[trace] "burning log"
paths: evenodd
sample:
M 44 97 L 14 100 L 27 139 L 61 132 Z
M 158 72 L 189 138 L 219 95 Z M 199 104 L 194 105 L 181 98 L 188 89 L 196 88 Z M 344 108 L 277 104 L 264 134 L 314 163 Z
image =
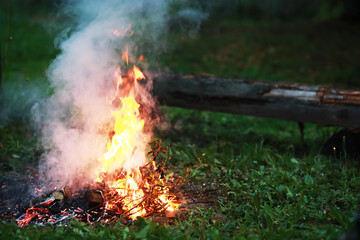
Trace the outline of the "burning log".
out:
M 186 75 L 171 73 L 149 73 L 153 80 L 153 92 L 161 104 L 179 107 L 240 114 L 281 119 L 300 122 L 307 122 L 326 125 L 332 125 L 360 128 L 360 91 L 344 90 L 318 86 L 302 85 L 295 83 L 280 83 L 259 81 L 255 81 L 239 78 L 225 78 L 207 75 Z

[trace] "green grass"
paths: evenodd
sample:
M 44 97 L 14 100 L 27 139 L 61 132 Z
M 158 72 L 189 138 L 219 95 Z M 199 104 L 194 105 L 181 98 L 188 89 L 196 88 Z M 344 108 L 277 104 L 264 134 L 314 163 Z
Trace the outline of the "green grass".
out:
M 162 138 L 165 144 L 170 144 L 169 154 L 173 157 L 170 162 L 174 170 L 198 184 L 208 183 L 221 191 L 218 206 L 189 212 L 189 218 L 170 225 L 162 225 L 142 219 L 130 225 L 100 226 L 93 227 L 79 222 L 74 222 L 65 227 L 40 226 L 30 226 L 20 229 L 13 223 L 0 223 L 0 238 L 37 239 L 146 239 L 335 239 L 352 228 L 355 213 L 359 211 L 360 187 L 359 161 L 349 158 L 340 160 L 328 158 L 319 154 L 323 143 L 339 128 L 305 124 L 305 136 L 302 142 L 297 123 L 263 118 L 163 107 L 167 122 L 155 134 Z M 359 57 L 360 53 L 358 25 L 341 22 L 317 22 L 269 23 L 231 19 L 220 21 L 209 19 L 197 37 L 192 38 L 173 32 L 168 39 L 174 44 L 172 50 L 161 57 L 162 67 L 179 72 L 203 72 L 225 76 L 235 76 L 274 81 L 289 81 L 345 87 L 360 87 Z M 20 8 L 10 4 L 13 14 L 7 31 L 1 31 L 1 44 L 4 61 L 4 91 L 7 101 L 22 103 L 26 102 L 15 90 L 19 87 L 40 86 L 43 90 L 38 95 L 44 97 L 49 88 L 44 73 L 48 65 L 58 52 L 52 43 L 58 30 L 47 31 L 55 21 L 41 11 L 34 11 L 30 14 L 24 14 Z M 24 106 L 17 111 L 26 115 L 22 118 L 8 110 L 9 118 L 0 126 L 0 146 L 1 174 L 11 171 L 21 171 L 25 166 L 37 166 L 41 149 L 37 143 L 38 137 L 32 130 L 29 121 L 29 109 Z M 1 20 L 6 18 L 6 4 L 1 3 Z
M 45 71 L 49 65 L 49 61 L 54 58 L 59 52 L 54 46 L 54 36 L 59 32 L 59 28 L 51 15 L 46 15 L 42 13 L 42 9 L 28 9 L 25 1 L 22 6 L 9 0 L 0 2 L 0 25 L 1 29 L 0 36 L 4 73 L 3 77 L 5 81 L 15 77 L 21 77 L 27 81 L 31 81 L 35 79 L 45 77 Z
M 267 125 L 275 131 L 268 130 L 263 136 L 258 136 L 249 139 L 246 134 L 234 136 L 220 128 L 209 133 L 209 124 L 205 119 L 209 117 L 218 121 L 219 126 L 231 115 L 203 112 L 198 115 L 192 110 L 186 111 L 174 109 L 201 122 L 195 123 L 200 134 L 196 137 L 187 134 L 186 129 L 193 127 L 190 118 L 181 116 L 182 120 L 191 122 L 183 125 L 184 131 L 172 130 L 163 136 L 164 141 L 172 144 L 168 153 L 172 156 L 171 164 L 182 176 L 189 174 L 188 178 L 197 183 L 211 183 L 223 193 L 219 195 L 219 206 L 192 212 L 188 219 L 169 226 L 161 226 L 150 221 L 141 221 L 128 226 L 119 224 L 114 227 L 106 226 L 94 227 L 75 222 L 67 227 L 54 228 L 50 226 L 46 227 L 30 226 L 20 230 L 16 225 L 4 223 L 0 224 L 1 236 L 12 236 L 36 238 L 63 238 L 70 239 L 79 237 L 90 238 L 117 238 L 126 236 L 132 239 L 146 237 L 150 239 L 162 239 L 177 238 L 182 239 L 195 238 L 224 239 L 235 238 L 255 239 L 314 238 L 334 239 L 350 229 L 355 213 L 358 209 L 360 175 L 355 163 L 350 158 L 342 162 L 330 159 L 312 152 L 309 148 L 304 148 L 304 152 L 297 154 L 295 150 L 299 135 L 294 127 L 293 137 L 281 133 L 274 141 L 281 142 L 288 149 L 279 148 L 272 142 L 264 143 L 264 136 L 275 136 L 281 124 Z M 14 134 L 15 139 L 1 139 L 2 143 L 8 150 L 6 161 L 13 161 L 11 156 L 16 155 L 36 161 L 36 156 L 32 156 L 25 151 L 32 145 L 31 140 L 21 139 L 21 130 L 9 129 L 10 133 Z M 329 133 L 325 129 L 312 125 L 308 127 L 307 138 L 321 138 Z M 246 131 L 247 127 L 254 119 L 249 118 L 236 121 L 245 123 L 237 128 L 238 132 Z M 263 128 L 266 120 L 260 119 L 258 125 L 252 131 Z M 20 165 L 11 165 L 16 170 L 22 169 Z M 179 121 L 179 117 L 169 115 L 174 120 Z M 291 126 L 283 130 L 291 132 Z M 173 110 L 168 107 L 167 112 Z M 202 141 L 206 137 L 210 139 Z M 188 130 L 194 133 L 193 129 Z

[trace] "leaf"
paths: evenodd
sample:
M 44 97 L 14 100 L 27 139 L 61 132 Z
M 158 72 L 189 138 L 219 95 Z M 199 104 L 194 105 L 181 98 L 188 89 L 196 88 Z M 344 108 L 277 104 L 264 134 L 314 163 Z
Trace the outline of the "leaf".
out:
M 236 180 L 235 179 L 231 179 L 231 182 L 234 188 L 236 189 L 241 188 L 241 184 Z
M 216 164 L 221 164 L 221 163 L 216 157 L 214 160 L 215 165 Z
M 307 185 L 311 185 L 314 184 L 314 181 L 312 177 L 308 174 L 305 176 L 305 182 Z
M 266 204 L 262 207 L 264 208 L 264 211 L 273 221 L 275 217 L 274 218 L 273 209 L 267 204 Z
M 221 239 L 220 234 L 218 230 L 219 229 L 213 228 L 211 228 L 211 230 L 207 232 L 207 239 L 211 239 L 216 240 Z
M 139 231 L 140 232 L 135 233 L 135 237 L 139 239 L 144 239 L 146 236 L 150 228 L 150 225 L 146 225 L 144 228 Z
M 290 161 L 295 164 L 299 164 L 299 163 L 295 158 L 291 158 Z
M 287 186 L 287 191 L 286 195 L 289 197 L 293 197 L 293 194 L 289 188 Z
M 130 231 L 128 227 L 126 227 L 123 231 L 123 238 L 126 239 L 129 234 Z

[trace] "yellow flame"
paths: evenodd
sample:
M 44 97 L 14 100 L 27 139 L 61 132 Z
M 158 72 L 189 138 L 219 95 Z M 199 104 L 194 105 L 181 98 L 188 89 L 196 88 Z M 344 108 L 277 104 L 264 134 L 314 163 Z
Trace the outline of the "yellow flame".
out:
M 135 150 L 136 144 L 136 133 L 142 130 L 144 125 L 144 121 L 139 118 L 139 105 L 133 96 L 121 98 L 120 99 L 122 103 L 122 107 L 120 111 L 113 111 L 112 115 L 116 117 L 116 120 L 114 128 L 115 135 L 113 136 L 112 141 L 108 144 L 108 148 L 107 152 L 103 155 L 103 170 L 109 172 L 116 169 L 112 167 L 118 168 L 121 167 L 123 163 L 127 160 L 131 158 Z
M 118 66 L 114 74 L 114 78 L 116 83 L 116 91 L 115 98 L 119 98 L 121 102 L 121 106 L 120 110 L 110 112 L 115 119 L 115 123 L 113 129 L 113 135 L 107 146 L 107 149 L 100 161 L 101 161 L 101 169 L 96 172 L 97 176 L 96 181 L 100 182 L 105 181 L 109 188 L 116 191 L 119 198 L 113 201 L 110 201 L 108 205 L 110 209 L 117 209 L 117 205 L 120 200 L 121 207 L 130 218 L 134 219 L 138 216 L 142 216 L 146 215 L 146 209 L 140 204 L 144 201 L 145 195 L 143 189 L 150 189 L 148 182 L 143 181 L 139 166 L 131 169 L 124 169 L 124 163 L 135 161 L 140 156 L 145 156 L 145 153 L 139 153 L 142 147 L 137 145 L 139 136 L 141 136 L 144 125 L 144 121 L 141 117 L 139 112 L 140 104 L 136 101 L 134 92 L 137 86 L 137 81 L 146 78 L 139 68 L 134 66 L 126 72 L 126 76 L 122 77 L 120 65 Z M 176 208 L 176 204 L 172 204 L 168 193 L 168 187 L 163 195 L 159 196 L 160 201 L 167 206 L 166 209 L 172 211 Z M 126 172 L 117 179 L 107 178 L 101 173 L 111 173 L 118 169 Z M 122 55 L 122 58 L 128 66 L 129 61 L 128 54 L 128 48 Z M 120 88 L 125 96 L 119 97 L 120 93 Z M 155 169 L 156 165 L 153 161 L 153 166 Z M 130 25 L 125 31 L 129 30 Z
M 138 67 L 134 66 L 133 68 L 134 76 L 135 81 L 145 79 L 145 77 L 143 73 L 142 73 Z
M 142 209 L 138 206 L 141 202 L 144 196 L 145 196 L 143 191 L 141 190 L 136 182 L 136 179 L 135 174 L 136 176 L 140 172 L 138 168 L 136 168 L 136 169 L 129 172 L 127 174 L 126 178 L 118 179 L 117 181 L 113 182 L 112 186 L 109 187 L 114 188 L 115 188 L 119 195 L 121 197 L 124 204 L 124 209 L 125 211 L 129 211 L 130 217 L 131 218 L 135 220 L 137 216 L 141 216 L 145 214 L 147 214 L 146 213 L 145 209 Z

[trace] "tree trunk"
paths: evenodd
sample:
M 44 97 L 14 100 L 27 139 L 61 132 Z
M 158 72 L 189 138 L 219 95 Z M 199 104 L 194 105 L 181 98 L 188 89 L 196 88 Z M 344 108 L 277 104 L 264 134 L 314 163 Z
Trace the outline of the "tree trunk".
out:
M 232 113 L 289 120 L 299 122 L 308 122 L 327 125 L 335 125 L 347 127 L 360 127 L 360 91 L 356 91 L 335 89 L 318 86 L 302 85 L 294 83 L 282 83 L 255 81 L 237 78 L 224 78 L 206 75 L 185 75 L 170 73 L 151 73 L 147 74 L 153 79 L 153 93 L 161 104 L 186 108 Z

